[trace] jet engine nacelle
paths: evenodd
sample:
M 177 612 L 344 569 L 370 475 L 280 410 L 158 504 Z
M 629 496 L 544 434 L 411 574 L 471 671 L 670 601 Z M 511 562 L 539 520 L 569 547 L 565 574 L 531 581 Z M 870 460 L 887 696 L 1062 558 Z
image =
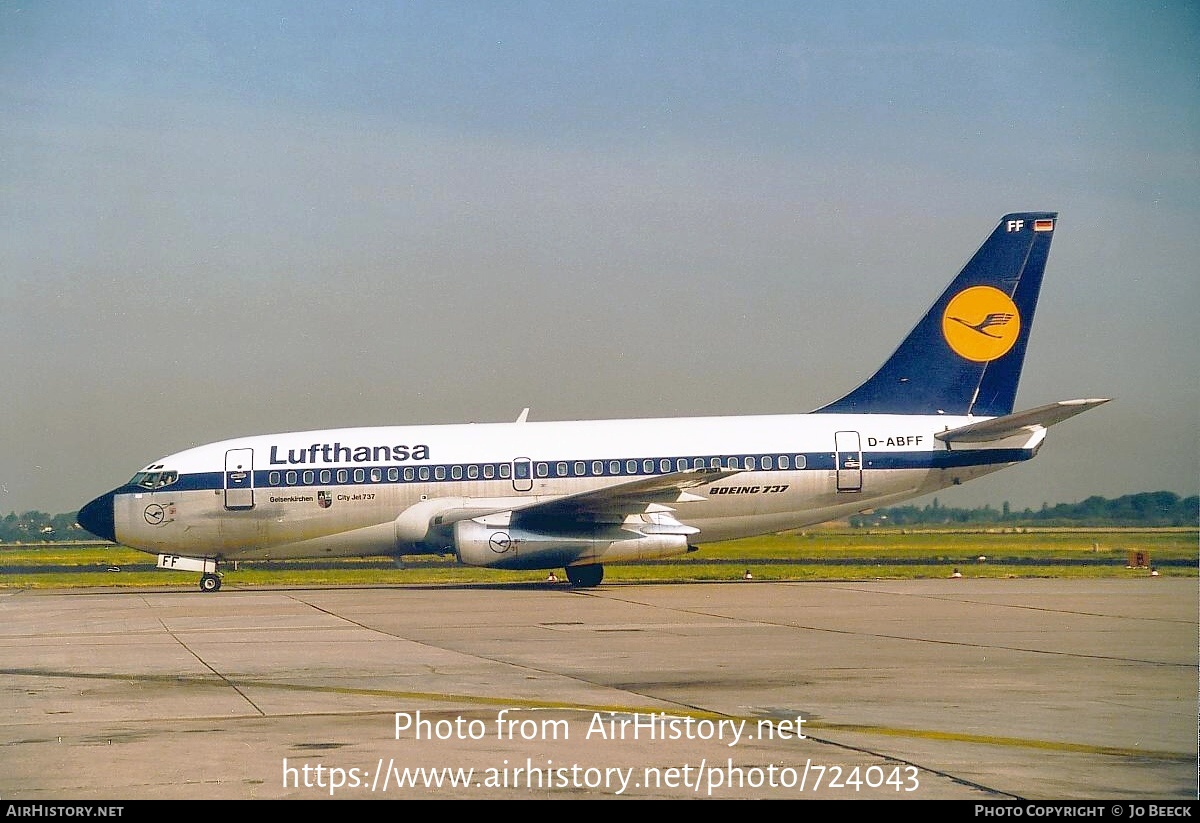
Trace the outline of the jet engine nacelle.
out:
M 414 504 L 401 513 L 395 521 L 396 542 L 402 549 L 415 549 L 418 553 L 430 550 L 447 550 L 452 548 L 452 527 L 456 522 L 495 512 L 511 501 L 504 499 L 453 497 L 443 497 L 427 499 Z
M 683 555 L 689 551 L 687 534 L 673 533 L 646 533 L 617 525 L 600 525 L 593 531 L 561 534 L 537 532 L 517 527 L 490 525 L 473 520 L 464 520 L 453 525 L 454 548 L 460 563 L 472 566 L 512 569 L 541 569 L 562 567 L 575 563 L 596 563 L 651 559 Z
M 456 498 L 427 499 L 412 505 L 398 516 L 395 522 L 396 540 L 399 545 L 411 547 L 420 546 L 428 541 L 438 528 L 437 520 L 445 512 L 459 508 L 467 502 L 467 498 Z

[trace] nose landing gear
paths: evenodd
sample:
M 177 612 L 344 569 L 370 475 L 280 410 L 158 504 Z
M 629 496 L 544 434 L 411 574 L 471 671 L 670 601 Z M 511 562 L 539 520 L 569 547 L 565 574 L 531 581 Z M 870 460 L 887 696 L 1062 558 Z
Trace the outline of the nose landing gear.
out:
M 160 569 L 178 571 L 199 571 L 202 575 L 199 582 L 200 591 L 205 593 L 216 592 L 221 588 L 222 579 L 218 569 L 218 562 L 216 558 L 208 557 L 189 557 L 185 556 L 160 554 L 157 558 L 156 566 Z

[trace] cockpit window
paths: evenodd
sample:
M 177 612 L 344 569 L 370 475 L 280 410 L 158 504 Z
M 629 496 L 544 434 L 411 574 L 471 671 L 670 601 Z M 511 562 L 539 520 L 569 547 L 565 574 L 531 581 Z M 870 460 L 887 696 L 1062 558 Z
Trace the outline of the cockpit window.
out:
M 136 473 L 129 483 L 150 490 L 157 490 L 175 483 L 178 479 L 178 473 L 175 471 L 145 471 Z

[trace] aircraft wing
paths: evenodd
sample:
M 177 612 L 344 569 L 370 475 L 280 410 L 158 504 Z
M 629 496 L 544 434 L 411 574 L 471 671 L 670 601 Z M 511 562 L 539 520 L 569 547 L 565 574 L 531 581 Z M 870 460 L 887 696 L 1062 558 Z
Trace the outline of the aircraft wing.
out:
M 447 532 L 456 522 L 473 519 L 499 527 L 520 527 L 532 530 L 571 531 L 605 523 L 618 523 L 632 515 L 655 514 L 658 521 L 669 524 L 671 504 L 689 500 L 701 500 L 706 498 L 689 493 L 689 489 L 740 473 L 741 469 L 723 469 L 703 468 L 685 470 L 663 475 L 635 479 L 598 489 L 550 498 L 509 497 L 505 498 L 434 498 L 412 505 L 397 520 L 399 534 L 411 541 L 424 540 L 428 534 L 438 531 Z M 677 524 L 676 529 L 687 528 Z
M 1061 401 L 1027 410 L 970 424 L 935 434 L 936 438 L 948 443 L 977 443 L 1001 440 L 1015 435 L 1032 433 L 1039 428 L 1043 429 L 1105 403 L 1110 400 L 1095 398 Z
M 669 510 L 670 504 L 690 499 L 703 499 L 689 493 L 689 489 L 740 473 L 741 469 L 714 469 L 704 468 L 685 470 L 663 475 L 637 479 L 624 483 L 513 508 L 513 523 L 532 528 L 537 525 L 565 521 L 598 520 L 655 510 L 662 511 Z

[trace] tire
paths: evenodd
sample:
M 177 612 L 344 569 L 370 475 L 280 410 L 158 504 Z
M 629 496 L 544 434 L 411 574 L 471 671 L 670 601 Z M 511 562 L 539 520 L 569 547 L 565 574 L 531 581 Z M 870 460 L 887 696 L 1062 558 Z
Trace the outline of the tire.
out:
M 599 564 L 590 564 L 578 566 L 569 566 L 565 569 L 568 580 L 574 586 L 578 588 L 590 588 L 599 585 L 603 579 L 603 566 Z

